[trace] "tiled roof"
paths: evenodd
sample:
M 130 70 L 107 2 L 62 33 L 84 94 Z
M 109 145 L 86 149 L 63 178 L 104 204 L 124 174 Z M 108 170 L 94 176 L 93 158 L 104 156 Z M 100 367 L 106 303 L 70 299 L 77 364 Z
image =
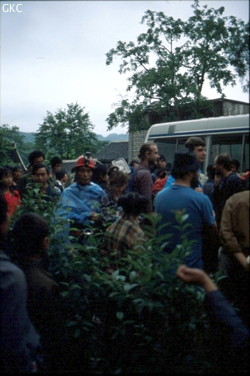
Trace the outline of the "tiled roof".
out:
M 63 168 L 65 168 L 67 172 L 69 172 L 70 173 L 72 168 L 76 166 L 76 163 L 77 159 L 73 160 L 63 160 Z
M 125 158 L 123 159 L 128 160 L 128 141 L 116 141 L 110 143 L 97 153 L 95 157 L 100 161 L 104 160 L 109 161 L 115 160 L 121 158 Z

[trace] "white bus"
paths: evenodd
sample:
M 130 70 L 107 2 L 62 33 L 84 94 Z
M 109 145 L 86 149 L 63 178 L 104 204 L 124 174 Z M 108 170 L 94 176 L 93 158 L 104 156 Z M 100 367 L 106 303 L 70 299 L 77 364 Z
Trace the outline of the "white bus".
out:
M 205 174 L 208 163 L 213 163 L 216 154 L 227 153 L 234 159 L 237 159 L 240 163 L 240 171 L 242 172 L 249 168 L 249 114 L 243 115 L 203 118 L 193 120 L 177 121 L 166 123 L 153 124 L 149 129 L 146 136 L 145 142 L 155 142 L 159 150 L 159 154 L 163 154 L 171 165 L 176 151 L 184 148 L 184 144 L 188 137 L 193 136 L 197 136 L 201 137 L 205 140 L 207 152 L 205 163 L 202 167 Z

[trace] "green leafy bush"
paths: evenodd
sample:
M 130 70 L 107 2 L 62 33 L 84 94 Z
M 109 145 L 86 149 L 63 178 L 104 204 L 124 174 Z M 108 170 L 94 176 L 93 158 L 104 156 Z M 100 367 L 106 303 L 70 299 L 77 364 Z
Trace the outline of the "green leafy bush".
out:
M 18 217 L 23 214 L 29 212 L 33 212 L 38 214 L 42 216 L 47 220 L 49 224 L 51 224 L 51 220 L 57 200 L 52 200 L 48 195 L 40 193 L 40 187 L 37 183 L 34 187 L 27 189 L 24 196 L 22 198 L 20 207 L 16 211 L 13 216 L 11 220 L 11 226 L 15 222 Z M 51 230 L 54 231 L 54 229 L 52 226 Z
M 54 223 L 53 214 L 57 202 L 49 202 L 43 197 L 39 196 L 39 192 L 34 190 L 29 192 L 23 200 L 20 208 L 15 217 L 26 211 L 33 211 L 40 214 L 49 221 L 51 230 L 51 240 L 49 252 L 49 261 L 50 271 L 61 287 L 61 295 L 67 307 L 67 312 L 63 312 L 66 334 L 70 348 L 70 353 L 74 354 L 71 366 L 72 371 L 87 371 L 95 373 L 127 374 L 136 373 L 186 372 L 195 373 L 206 373 L 212 366 L 207 361 L 206 351 L 208 320 L 203 306 L 204 290 L 183 283 L 175 275 L 176 270 L 190 250 L 192 245 L 188 240 L 187 235 L 189 228 L 184 212 L 176 212 L 176 218 L 183 235 L 179 245 L 168 255 L 162 250 L 170 235 L 166 227 L 166 235 L 162 237 L 155 236 L 159 217 L 149 215 L 151 226 L 144 226 L 148 238 L 139 248 L 129 250 L 125 256 L 119 259 L 115 255 L 109 254 L 103 250 L 103 232 L 94 231 L 82 244 L 76 241 L 65 243 L 61 234 L 65 234 L 65 221 Z M 69 349 L 65 349 L 65 358 Z
M 57 256 L 51 248 L 50 253 L 54 261 L 53 272 L 62 288 L 62 295 L 71 309 L 72 315 L 65 320 L 71 337 L 75 338 L 76 351 L 81 346 L 85 346 L 84 357 L 84 363 L 78 362 L 78 366 L 83 369 L 99 373 L 113 373 L 162 372 L 167 369 L 172 372 L 193 371 L 199 367 L 201 362 L 204 370 L 209 367 L 201 350 L 207 334 L 208 321 L 203 306 L 204 293 L 201 289 L 183 284 L 175 275 L 176 270 L 190 250 L 191 245 L 185 234 L 189 227 L 183 213 L 177 213 L 176 217 L 183 234 L 182 243 L 170 254 L 164 253 L 163 248 L 168 238 L 168 233 L 164 239 L 155 236 L 155 231 L 159 218 L 151 217 L 151 225 L 147 232 L 148 238 L 139 250 L 129 250 L 126 255 L 114 263 L 111 255 L 107 256 L 102 247 L 103 233 L 90 235 L 86 244 L 71 243 L 70 249 L 56 247 Z

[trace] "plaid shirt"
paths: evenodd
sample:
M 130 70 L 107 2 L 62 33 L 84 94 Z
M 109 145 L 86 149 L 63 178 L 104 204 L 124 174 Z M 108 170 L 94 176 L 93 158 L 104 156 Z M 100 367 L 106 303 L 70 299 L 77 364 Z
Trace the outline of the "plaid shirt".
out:
M 105 247 L 108 252 L 117 252 L 121 256 L 125 255 L 126 250 L 131 249 L 137 245 L 138 245 L 145 239 L 145 235 L 138 222 L 128 217 L 124 217 L 120 218 L 109 226 L 106 231 L 105 238 Z

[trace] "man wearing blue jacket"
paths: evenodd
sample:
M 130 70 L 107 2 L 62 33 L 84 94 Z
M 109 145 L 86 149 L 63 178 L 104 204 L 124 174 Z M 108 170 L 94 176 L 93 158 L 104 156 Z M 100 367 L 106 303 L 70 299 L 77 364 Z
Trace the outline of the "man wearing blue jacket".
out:
M 75 182 L 72 184 L 63 191 L 60 197 L 55 214 L 57 218 L 68 220 L 68 227 L 78 227 L 79 229 L 83 229 L 89 225 L 93 225 L 100 221 L 101 217 L 101 205 L 106 201 L 106 193 L 99 185 L 94 183 L 91 181 L 93 173 L 95 167 L 95 163 L 93 158 L 82 155 L 77 160 L 76 166 L 72 169 L 75 173 Z

